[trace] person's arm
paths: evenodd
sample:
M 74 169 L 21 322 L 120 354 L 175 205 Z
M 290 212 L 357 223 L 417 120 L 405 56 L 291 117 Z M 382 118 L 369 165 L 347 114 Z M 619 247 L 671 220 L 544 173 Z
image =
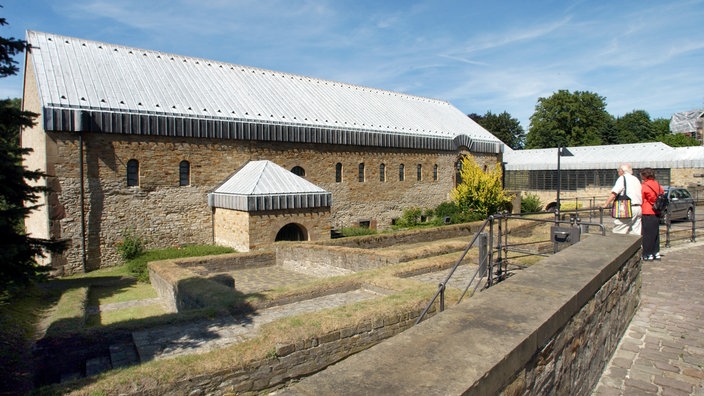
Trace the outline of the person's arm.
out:
M 611 207 L 612 202 L 614 201 L 617 195 L 615 192 L 611 192 L 604 205 L 605 208 Z

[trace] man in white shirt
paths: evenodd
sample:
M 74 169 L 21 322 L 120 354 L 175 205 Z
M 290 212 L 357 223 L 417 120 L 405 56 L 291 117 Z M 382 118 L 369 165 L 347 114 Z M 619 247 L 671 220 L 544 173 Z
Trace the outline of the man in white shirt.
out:
M 618 170 L 619 176 L 616 181 L 610 195 L 605 203 L 605 208 L 610 208 L 617 196 L 625 190 L 627 196 L 631 199 L 632 213 L 631 219 L 614 219 L 614 223 L 613 232 L 620 234 L 641 234 L 641 224 L 642 212 L 641 208 L 642 200 L 642 193 L 640 180 L 633 175 L 631 164 L 622 164 Z

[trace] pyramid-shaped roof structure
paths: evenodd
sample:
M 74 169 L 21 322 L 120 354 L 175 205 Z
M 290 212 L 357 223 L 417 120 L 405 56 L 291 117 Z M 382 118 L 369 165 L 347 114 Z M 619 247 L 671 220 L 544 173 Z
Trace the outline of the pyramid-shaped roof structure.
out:
M 301 177 L 268 160 L 249 161 L 244 166 L 208 195 L 208 202 L 211 207 L 230 209 L 249 212 L 254 211 L 328 207 L 332 205 L 332 194 Z

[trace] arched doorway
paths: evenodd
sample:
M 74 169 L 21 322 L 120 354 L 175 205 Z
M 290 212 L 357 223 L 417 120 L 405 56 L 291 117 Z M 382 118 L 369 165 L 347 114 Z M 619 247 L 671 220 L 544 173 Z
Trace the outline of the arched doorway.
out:
M 304 241 L 308 240 L 307 230 L 302 226 L 298 224 L 293 223 L 289 223 L 283 227 L 279 230 L 276 236 L 275 241 Z

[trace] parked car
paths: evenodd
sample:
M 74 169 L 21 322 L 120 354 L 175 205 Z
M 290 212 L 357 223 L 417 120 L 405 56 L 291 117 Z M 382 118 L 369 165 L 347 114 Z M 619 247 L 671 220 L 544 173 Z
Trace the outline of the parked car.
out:
M 686 188 L 674 187 L 664 187 L 666 193 L 669 201 L 667 213 L 666 215 L 669 216 L 670 220 L 683 220 L 692 221 L 694 218 L 694 209 L 695 205 L 693 197 Z

